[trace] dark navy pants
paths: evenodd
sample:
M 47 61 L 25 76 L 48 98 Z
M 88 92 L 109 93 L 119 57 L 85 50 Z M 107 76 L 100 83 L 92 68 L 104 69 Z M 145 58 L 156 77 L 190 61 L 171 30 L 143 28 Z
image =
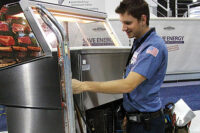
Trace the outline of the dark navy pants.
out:
M 164 128 L 165 130 L 164 126 L 165 127 L 164 119 L 164 115 L 161 115 L 155 118 L 152 118 L 149 122 L 150 130 L 146 130 L 144 126 L 144 123 L 139 123 L 128 121 L 126 129 L 128 131 L 125 133 L 165 133 Z

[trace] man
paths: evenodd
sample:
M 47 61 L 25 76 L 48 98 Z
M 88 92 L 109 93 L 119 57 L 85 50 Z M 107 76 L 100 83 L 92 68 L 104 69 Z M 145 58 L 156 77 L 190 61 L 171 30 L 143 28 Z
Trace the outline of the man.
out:
M 150 29 L 149 26 L 149 11 L 148 4 L 143 0 L 123 0 L 117 8 L 116 11 L 120 16 L 120 20 L 122 23 L 122 30 L 126 33 L 129 38 L 134 38 L 134 43 L 130 53 L 126 68 L 124 79 L 117 80 L 104 82 L 81 82 L 77 80 L 72 80 L 72 86 L 74 93 L 80 93 L 84 91 L 88 91 L 104 93 L 123 93 L 123 106 L 126 113 L 126 118 L 128 121 L 126 127 L 127 133 L 164 133 L 164 118 L 162 112 L 161 113 L 160 87 L 163 82 L 166 71 L 167 66 L 168 54 L 167 49 L 164 42 L 156 33 L 154 28 Z

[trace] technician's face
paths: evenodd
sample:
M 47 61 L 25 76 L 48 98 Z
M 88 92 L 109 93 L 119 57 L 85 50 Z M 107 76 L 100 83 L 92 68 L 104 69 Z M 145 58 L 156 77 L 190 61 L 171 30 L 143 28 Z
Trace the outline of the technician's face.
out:
M 126 32 L 126 33 L 129 39 L 130 38 L 134 38 L 132 37 L 139 38 L 142 36 L 142 32 L 141 34 L 143 27 L 142 22 L 128 14 L 129 13 L 123 13 L 125 14 L 120 14 L 120 21 L 121 21 L 123 26 L 122 27 L 122 31 Z

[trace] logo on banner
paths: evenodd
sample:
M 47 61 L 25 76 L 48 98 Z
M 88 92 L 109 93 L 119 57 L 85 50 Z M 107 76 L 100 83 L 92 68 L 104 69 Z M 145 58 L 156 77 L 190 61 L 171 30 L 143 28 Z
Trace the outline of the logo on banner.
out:
M 97 32 L 104 31 L 107 29 L 100 27 L 96 27 L 98 28 L 93 28 L 92 30 Z
M 175 27 L 169 26 L 162 28 L 165 30 L 170 30 L 168 31 L 175 30 Z
M 86 43 L 85 39 L 83 39 L 83 46 L 88 46 L 88 44 L 87 43 L 88 43 L 92 46 L 113 46 L 114 44 L 111 38 L 87 38 L 87 42 Z
M 184 36 L 162 36 L 162 37 L 166 44 L 184 44 Z

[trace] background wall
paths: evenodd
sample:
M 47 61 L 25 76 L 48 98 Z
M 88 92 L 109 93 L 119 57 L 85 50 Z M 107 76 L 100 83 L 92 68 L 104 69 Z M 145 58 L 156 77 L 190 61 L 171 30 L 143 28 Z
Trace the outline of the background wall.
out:
M 115 11 L 116 7 L 120 4 L 121 0 L 64 0 L 63 3 L 63 5 L 71 6 L 81 8 L 97 11 L 102 12 L 106 12 L 108 16 L 108 18 L 119 18 L 118 14 L 115 13 Z M 153 12 L 150 14 L 154 17 L 156 16 L 152 14 L 156 14 L 157 5 L 151 0 L 146 0 L 150 7 L 150 11 Z M 38 0 L 40 1 L 52 3 L 58 4 L 58 1 L 60 0 Z M 158 0 L 154 0 L 156 1 Z
M 121 0 L 105 0 L 105 10 L 106 8 L 105 12 L 107 13 L 109 19 L 110 18 L 118 18 L 118 14 L 115 13 L 115 8 L 119 5 Z M 149 4 L 151 13 L 152 16 L 150 17 L 155 17 L 155 15 L 153 15 L 156 11 L 157 5 L 151 0 L 147 0 L 145 1 Z M 158 0 L 154 0 L 156 1 Z

